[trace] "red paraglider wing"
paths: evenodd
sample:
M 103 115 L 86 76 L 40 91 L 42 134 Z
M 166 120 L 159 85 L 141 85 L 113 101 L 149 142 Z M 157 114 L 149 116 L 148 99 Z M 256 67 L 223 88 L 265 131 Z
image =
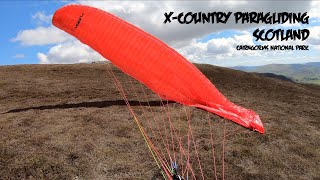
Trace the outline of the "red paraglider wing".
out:
M 54 15 L 52 21 L 54 25 L 79 39 L 80 41 L 94 49 L 124 72 L 143 83 L 157 94 L 166 99 L 175 101 L 185 105 L 193 106 L 201 108 L 231 120 L 245 127 L 259 131 L 260 133 L 264 133 L 264 129 L 259 117 L 252 110 L 248 110 L 232 103 L 225 98 L 215 87 L 195 66 L 174 50 L 158 39 L 121 19 L 109 13 L 92 7 L 79 5 L 68 5 L 57 10 Z

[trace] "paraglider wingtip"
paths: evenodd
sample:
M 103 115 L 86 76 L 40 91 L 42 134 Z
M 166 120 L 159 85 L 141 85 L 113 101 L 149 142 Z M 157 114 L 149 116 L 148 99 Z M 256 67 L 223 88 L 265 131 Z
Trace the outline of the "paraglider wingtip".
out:
M 261 121 L 259 116 L 257 114 L 254 118 L 254 121 L 252 123 L 252 127 L 254 131 L 258 131 L 259 133 L 264 134 L 265 130 L 264 131 L 264 127 Z
M 258 128 L 254 130 L 257 131 L 261 134 L 265 134 L 263 133 L 265 132 L 263 126 L 262 128 Z

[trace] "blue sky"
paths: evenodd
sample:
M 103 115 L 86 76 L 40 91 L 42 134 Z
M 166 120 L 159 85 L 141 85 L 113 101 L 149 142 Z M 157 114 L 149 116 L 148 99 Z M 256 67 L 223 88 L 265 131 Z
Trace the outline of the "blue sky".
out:
M 37 58 L 37 52 L 42 51 L 47 51 L 50 45 L 38 46 L 28 46 L 22 45 L 17 42 L 12 42 L 12 39 L 16 36 L 19 31 L 26 29 L 31 29 L 37 27 L 39 23 L 31 17 L 38 12 L 42 12 L 46 14 L 54 14 L 55 10 L 67 3 L 63 2 L 33 1 L 0 1 L 0 5 L 1 9 L 0 14 L 0 19 L 3 25 L 0 31 L 1 52 L 0 57 L 0 65 L 28 64 L 37 64 L 40 62 Z M 17 55 L 24 55 L 24 57 L 14 57 Z
M 224 66 L 249 65 L 260 65 L 274 63 L 300 63 L 320 61 L 320 56 L 319 52 L 320 48 L 320 13 L 318 13 L 320 6 L 319 1 L 295 1 L 289 5 L 285 3 L 274 6 L 272 2 L 260 1 L 230 1 L 217 3 L 217 1 L 208 2 L 204 1 L 197 2 L 185 1 L 168 1 L 166 2 L 136 1 L 125 2 L 107 1 L 102 2 L 92 1 L 5 1 L 0 1 L 1 10 L 0 13 L 0 19 L 3 25 L 0 31 L 1 52 L 0 57 L 0 65 L 31 64 L 69 63 L 90 62 L 90 60 L 103 60 L 104 58 L 87 46 L 82 44 L 71 36 L 52 26 L 50 19 L 53 13 L 59 8 L 72 2 L 93 6 L 107 11 L 139 27 L 164 41 L 179 52 L 190 61 L 200 63 L 206 63 Z M 267 11 L 280 10 L 297 10 L 310 13 L 310 25 L 297 26 L 273 27 L 286 29 L 291 28 L 307 28 L 313 31 L 307 42 L 301 43 L 311 45 L 310 51 L 280 52 L 235 51 L 236 44 L 259 44 L 252 38 L 252 32 L 257 28 L 263 28 L 263 25 L 259 26 L 256 25 L 240 26 L 234 24 L 224 25 L 214 25 L 210 24 L 186 27 L 178 24 L 163 24 L 164 12 L 173 11 L 177 12 L 182 11 L 201 11 L 205 12 L 220 11 L 228 12 L 229 11 L 248 11 L 247 9 L 261 10 L 266 11 L 265 7 L 268 7 Z M 273 41 L 268 44 L 282 44 L 281 42 Z M 289 44 L 299 44 L 299 42 L 289 42 Z

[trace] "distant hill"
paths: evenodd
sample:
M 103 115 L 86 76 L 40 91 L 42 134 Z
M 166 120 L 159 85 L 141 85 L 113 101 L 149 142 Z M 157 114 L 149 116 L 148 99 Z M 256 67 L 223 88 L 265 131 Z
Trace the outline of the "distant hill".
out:
M 306 65 L 317 67 L 320 67 L 320 62 L 308 62 L 310 63 L 306 63 Z
M 285 76 L 281 75 L 279 75 L 271 73 L 256 73 L 261 76 L 273 78 L 282 80 L 291 82 L 295 82 L 293 80 Z
M 309 62 L 311 63 L 301 64 L 272 64 L 261 66 L 236 66 L 231 68 L 235 69 L 240 70 L 248 72 L 267 73 L 273 73 L 273 74 L 285 76 L 291 79 L 296 82 L 302 83 L 315 84 L 320 84 L 320 62 Z

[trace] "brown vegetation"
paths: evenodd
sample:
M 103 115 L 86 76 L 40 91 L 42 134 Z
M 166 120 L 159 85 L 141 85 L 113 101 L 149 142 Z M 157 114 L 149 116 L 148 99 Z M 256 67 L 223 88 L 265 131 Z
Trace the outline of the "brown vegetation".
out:
M 126 106 L 106 70 L 107 64 L 75 64 L 73 65 L 36 65 L 4 66 L 0 67 L 0 179 L 150 179 L 159 173 L 155 164 Z M 219 116 L 210 115 L 214 131 L 218 178 L 222 177 L 221 145 L 224 123 L 226 122 L 225 179 L 316 179 L 320 177 L 320 105 L 320 86 L 298 84 L 234 70 L 207 65 L 197 65 L 200 69 L 228 99 L 247 108 L 255 110 L 260 116 L 264 124 L 266 132 L 263 136 L 228 121 L 223 121 Z M 197 141 L 201 160 L 207 179 L 213 179 L 213 169 L 210 142 L 210 136 L 207 120 L 207 113 L 199 109 L 187 108 L 191 113 L 192 125 Z M 140 100 L 132 93 L 131 80 L 139 96 L 144 96 L 139 84 L 112 66 L 114 72 L 127 91 L 128 98 L 136 113 L 143 121 L 143 111 L 147 106 L 146 101 Z M 144 87 L 156 118 L 163 118 L 164 114 L 158 97 Z M 170 113 L 174 125 L 185 118 L 178 118 L 182 106 L 175 103 L 169 103 Z M 142 101 L 142 108 L 138 103 Z

